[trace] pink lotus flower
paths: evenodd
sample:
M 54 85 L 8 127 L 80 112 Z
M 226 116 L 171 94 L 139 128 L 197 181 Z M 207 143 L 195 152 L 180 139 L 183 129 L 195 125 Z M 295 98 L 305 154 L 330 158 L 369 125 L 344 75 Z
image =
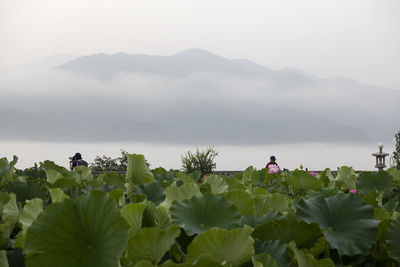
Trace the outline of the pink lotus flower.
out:
M 308 173 L 314 176 L 318 175 L 317 174 L 316 172 L 311 171 Z
M 271 165 L 270 164 L 268 173 L 270 174 L 274 174 L 278 173 L 280 169 L 279 168 L 279 167 L 275 165 Z
M 354 188 L 355 189 L 350 189 L 349 192 L 355 195 L 357 194 L 357 190 Z

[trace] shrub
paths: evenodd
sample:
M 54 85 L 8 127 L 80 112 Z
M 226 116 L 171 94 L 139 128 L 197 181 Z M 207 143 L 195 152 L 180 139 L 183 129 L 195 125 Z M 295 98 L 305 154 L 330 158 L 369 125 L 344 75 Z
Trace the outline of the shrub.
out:
M 196 147 L 196 151 L 197 152 L 193 153 L 189 151 L 183 156 L 182 157 L 182 168 L 184 172 L 188 173 L 192 173 L 196 171 L 200 171 L 201 172 L 201 176 L 212 173 L 212 171 L 216 168 L 216 164 L 214 161 L 215 158 L 218 154 L 214 147 L 210 147 L 205 150 L 200 152 Z

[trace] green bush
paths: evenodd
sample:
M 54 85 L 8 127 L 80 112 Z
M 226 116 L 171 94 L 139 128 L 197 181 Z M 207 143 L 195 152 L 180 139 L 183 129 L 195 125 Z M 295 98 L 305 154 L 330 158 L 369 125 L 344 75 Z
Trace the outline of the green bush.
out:
M 210 147 L 205 150 L 200 152 L 196 147 L 196 151 L 197 152 L 193 153 L 189 151 L 183 156 L 182 157 L 182 169 L 187 173 L 192 173 L 196 171 L 200 171 L 201 172 L 201 176 L 212 173 L 212 171 L 216 168 L 216 164 L 214 161 L 215 158 L 218 154 L 214 147 Z

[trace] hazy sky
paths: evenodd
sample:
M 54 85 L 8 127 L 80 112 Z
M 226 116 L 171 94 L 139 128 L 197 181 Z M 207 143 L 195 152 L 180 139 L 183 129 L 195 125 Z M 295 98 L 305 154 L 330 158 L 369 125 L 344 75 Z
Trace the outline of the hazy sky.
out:
M 206 49 L 228 58 L 246 58 L 275 69 L 293 66 L 322 77 L 347 76 L 365 83 L 400 89 L 400 0 L 283 0 L 269 1 L 203 0 L 199 1 L 185 0 L 145 0 L 141 1 L 129 0 L 34 0 L 0 0 L 0 65 L 6 66 L 24 64 L 36 59 L 59 53 L 70 53 L 78 55 L 119 52 L 170 55 L 187 48 L 196 47 Z

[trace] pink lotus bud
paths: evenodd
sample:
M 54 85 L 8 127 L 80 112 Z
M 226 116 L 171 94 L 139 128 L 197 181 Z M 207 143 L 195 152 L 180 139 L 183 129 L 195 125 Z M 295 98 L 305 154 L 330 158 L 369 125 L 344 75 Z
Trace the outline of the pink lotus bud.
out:
M 317 174 L 316 172 L 311 171 L 308 173 L 314 176 L 318 175 Z
M 350 189 L 349 192 L 355 195 L 357 194 L 357 190 L 354 188 L 355 189 Z

